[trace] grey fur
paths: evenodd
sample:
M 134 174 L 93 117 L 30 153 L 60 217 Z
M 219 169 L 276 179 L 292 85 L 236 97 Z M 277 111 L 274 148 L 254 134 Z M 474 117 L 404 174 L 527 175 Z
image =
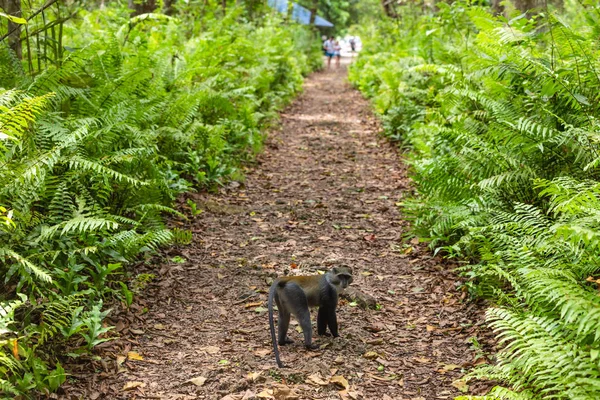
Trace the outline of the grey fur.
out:
M 287 336 L 291 314 L 297 319 L 302 329 L 304 337 L 304 343 L 307 348 L 313 348 L 312 339 L 312 330 L 309 307 L 319 307 L 317 321 L 318 335 L 327 335 L 327 326 L 334 337 L 339 337 L 336 310 L 339 295 L 352 281 L 351 269 L 345 267 L 335 267 L 319 278 L 317 291 L 308 292 L 295 281 L 283 281 L 279 278 L 273 282 L 269 291 L 268 306 L 271 338 L 278 367 L 283 367 L 280 357 L 277 344 L 282 345 L 293 342 Z M 273 300 L 278 305 L 278 333 L 276 338 L 273 314 Z

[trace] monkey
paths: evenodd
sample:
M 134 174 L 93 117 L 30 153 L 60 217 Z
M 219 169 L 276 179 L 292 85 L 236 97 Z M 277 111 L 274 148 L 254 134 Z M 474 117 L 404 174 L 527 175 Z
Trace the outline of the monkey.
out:
M 287 335 L 291 314 L 297 319 L 302 329 L 304 337 L 304 344 L 309 350 L 316 347 L 312 342 L 312 330 L 309 307 L 318 307 L 317 324 L 317 331 L 319 335 L 339 337 L 336 310 L 339 294 L 353 281 L 351 269 L 345 266 L 332 268 L 323 275 L 303 276 L 290 276 L 277 278 L 270 287 L 268 299 L 268 309 L 271 338 L 278 368 L 283 368 L 277 344 L 282 346 L 293 342 Z M 276 339 L 273 313 L 273 300 L 278 306 L 278 336 Z M 329 326 L 330 334 L 325 331 Z

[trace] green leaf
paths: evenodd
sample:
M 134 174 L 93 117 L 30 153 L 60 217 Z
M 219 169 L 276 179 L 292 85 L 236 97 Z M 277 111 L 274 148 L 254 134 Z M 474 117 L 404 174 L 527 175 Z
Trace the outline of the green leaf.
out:
M 23 18 L 10 15 L 0 12 L 0 17 L 2 17 L 6 18 L 14 23 L 24 25 L 22 24 L 27 24 L 27 20 L 26 20 Z

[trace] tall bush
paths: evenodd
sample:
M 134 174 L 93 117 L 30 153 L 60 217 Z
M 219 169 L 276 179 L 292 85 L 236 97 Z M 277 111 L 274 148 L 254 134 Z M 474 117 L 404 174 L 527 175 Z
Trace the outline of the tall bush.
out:
M 400 21 L 388 21 L 372 31 L 372 41 L 350 72 L 353 83 L 372 99 L 386 126 L 386 134 L 406 146 L 418 194 L 404 202 L 405 211 L 413 218 L 415 233 L 430 241 L 432 247 L 451 257 L 467 258 L 472 263 L 461 270 L 468 279 L 467 286 L 474 294 L 486 296 L 493 303 L 486 316 L 497 337 L 499 347 L 495 364 L 474 370 L 470 377 L 489 378 L 503 383 L 481 399 L 600 399 L 600 299 L 598 295 L 600 188 L 599 64 L 598 35 L 600 9 L 595 2 L 583 2 L 528 19 L 523 16 L 497 17 L 475 2 L 458 1 L 450 5 L 438 3 L 439 10 L 426 13 L 413 7 L 405 7 Z
M 61 25 L 60 48 L 46 37 L 27 38 L 33 56 L 22 63 L 0 42 L 0 278 L 0 393 L 9 396 L 56 389 L 65 379 L 66 374 L 55 353 L 83 354 L 108 338 L 103 301 L 132 303 L 132 290 L 128 285 L 127 263 L 154 252 L 161 245 L 189 240 L 189 233 L 167 229 L 165 215 L 183 215 L 171 207 L 174 199 L 184 192 L 221 183 L 226 178 L 239 176 L 239 163 L 252 158 L 261 148 L 265 129 L 278 111 L 301 87 L 303 75 L 320 66 L 320 50 L 311 43 L 312 34 L 304 27 L 283 24 L 275 14 L 258 21 L 245 21 L 241 11 L 230 9 L 224 18 L 216 12 L 183 24 L 179 18 L 149 13 L 129 19 L 129 10 L 117 5 L 98 10 L 78 9 L 76 17 Z

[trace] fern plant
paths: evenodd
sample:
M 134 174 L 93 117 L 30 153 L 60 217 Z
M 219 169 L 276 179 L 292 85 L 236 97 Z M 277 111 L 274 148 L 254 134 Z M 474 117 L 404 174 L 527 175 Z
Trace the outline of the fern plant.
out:
M 598 90 L 600 86 L 597 41 L 599 6 L 588 1 L 569 5 L 568 11 L 556 11 L 528 19 L 514 14 L 512 19 L 497 18 L 476 2 L 458 1 L 449 6 L 440 2 L 438 11 L 423 14 L 406 5 L 400 21 L 379 26 L 372 50 L 368 49 L 351 68 L 351 79 L 372 101 L 385 122 L 386 134 L 407 148 L 418 195 L 404 202 L 404 210 L 413 220 L 414 232 L 430 240 L 431 246 L 449 256 L 466 258 L 472 262 L 461 270 L 472 293 L 487 297 L 494 305 L 486 315 L 492 329 L 496 332 L 499 350 L 494 364 L 473 370 L 468 378 L 487 378 L 504 383 L 483 397 L 464 396 L 460 399 L 595 399 L 600 397 L 598 362 L 600 347 L 598 280 L 600 265 L 598 256 L 599 196 Z
M 72 346 L 68 354 L 82 356 L 113 335 L 102 321 L 109 314 L 102 304 L 131 305 L 133 293 L 128 287 L 128 262 L 154 254 L 162 245 L 191 240 L 189 232 L 170 231 L 165 218 L 187 218 L 171 206 L 182 193 L 211 186 L 240 175 L 239 166 L 260 151 L 266 129 L 278 110 L 300 90 L 304 75 L 321 65 L 320 47 L 312 42 L 313 34 L 304 27 L 283 23 L 276 14 L 248 22 L 242 9 L 232 9 L 224 16 L 209 5 L 199 10 L 190 3 L 180 15 L 145 14 L 130 19 L 129 10 L 116 1 L 101 10 L 82 3 L 47 4 L 34 0 L 23 10 L 37 34 L 24 38 L 31 56 L 22 62 L 0 42 L 0 278 L 0 394 L 15 395 L 56 389 L 67 376 L 54 349 Z M 36 6 L 47 5 L 43 15 L 35 14 Z M 64 11 L 77 13 L 77 19 L 65 18 Z

